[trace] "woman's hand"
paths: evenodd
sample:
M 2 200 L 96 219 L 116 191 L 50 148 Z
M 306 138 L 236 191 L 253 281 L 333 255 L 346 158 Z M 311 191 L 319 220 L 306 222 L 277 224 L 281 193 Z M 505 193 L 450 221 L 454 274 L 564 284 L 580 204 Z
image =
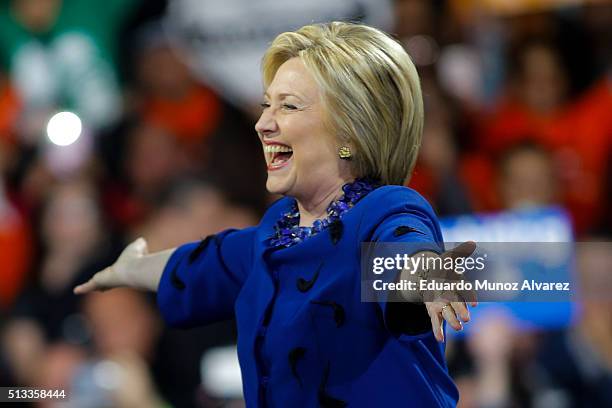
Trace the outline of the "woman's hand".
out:
M 124 286 L 140 289 L 156 290 L 159 279 L 153 283 L 155 276 L 151 276 L 147 280 L 147 275 L 147 271 L 142 271 L 142 267 L 143 260 L 148 253 L 147 244 L 144 238 L 139 238 L 126 247 L 114 264 L 97 273 L 88 281 L 74 288 L 74 294 L 85 294 L 90 292 L 99 290 L 101 291 Z
M 470 313 L 467 305 L 477 306 L 476 291 L 450 291 L 428 290 L 424 291 L 418 290 L 405 290 L 402 294 L 403 301 L 425 303 L 431 321 L 433 333 L 438 341 L 444 341 L 443 325 L 444 319 L 456 330 L 461 330 L 464 324 L 470 320 Z M 455 266 L 455 260 L 459 258 L 468 258 L 474 251 L 477 245 L 471 241 L 463 243 L 455 248 L 440 255 L 433 252 L 423 252 L 414 256 L 422 256 L 426 260 L 418 270 L 404 270 L 400 276 L 402 280 L 414 282 L 416 288 L 420 288 L 421 281 L 428 283 L 457 283 L 466 279 L 464 274 L 456 272 L 454 268 L 446 269 L 442 266 L 447 264 L 448 258 L 453 260 L 452 266 Z M 439 257 L 442 262 L 436 262 Z M 434 264 L 435 268 L 428 267 Z
M 468 303 L 473 307 L 477 306 L 476 293 L 473 291 L 466 292 L 454 291 L 434 291 L 425 295 L 425 304 L 432 323 L 432 329 L 436 339 L 441 342 L 444 341 L 443 323 L 445 319 L 452 328 L 458 331 L 463 329 L 463 323 L 467 323 L 470 319 L 470 313 L 467 305 Z M 476 244 L 472 241 L 468 241 L 461 244 L 452 250 L 444 252 L 440 257 L 444 259 L 449 258 L 455 259 L 468 257 L 473 253 L 476 248 Z M 448 281 L 457 281 L 463 279 L 463 275 L 453 271 L 430 271 L 429 279 Z M 429 297 L 433 301 L 427 301 Z
M 440 300 L 432 302 L 425 302 L 426 307 L 432 323 L 432 329 L 436 339 L 441 342 L 444 341 L 443 322 L 445 319 L 457 332 L 463 329 L 463 323 L 469 322 L 470 318 L 470 314 L 466 302 L 462 301 L 450 302 L 441 298 Z M 476 301 L 470 301 L 469 304 L 473 307 L 477 306 L 478 302 Z

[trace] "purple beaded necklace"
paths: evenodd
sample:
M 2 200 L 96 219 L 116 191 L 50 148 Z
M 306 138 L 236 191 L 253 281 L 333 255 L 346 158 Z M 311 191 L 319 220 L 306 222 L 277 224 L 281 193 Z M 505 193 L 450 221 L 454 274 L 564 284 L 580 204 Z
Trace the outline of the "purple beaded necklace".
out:
M 296 200 L 294 200 L 289 211 L 285 212 L 277 222 L 274 227 L 275 231 L 269 242 L 270 247 L 289 247 L 297 244 L 309 237 L 317 234 L 325 229 L 331 224 L 343 216 L 342 215 L 356 204 L 360 199 L 380 185 L 370 178 L 362 178 L 350 183 L 345 184 L 342 188 L 344 195 L 338 199 L 332 202 L 327 208 L 327 218 L 315 220 L 312 227 L 303 227 L 299 226 L 300 215 Z

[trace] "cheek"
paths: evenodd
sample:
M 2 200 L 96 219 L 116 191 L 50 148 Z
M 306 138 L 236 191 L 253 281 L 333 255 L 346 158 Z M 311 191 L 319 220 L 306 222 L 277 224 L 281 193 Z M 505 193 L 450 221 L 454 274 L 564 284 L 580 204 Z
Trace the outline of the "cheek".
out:
M 304 167 L 315 168 L 325 167 L 329 164 L 330 158 L 329 152 L 319 144 L 315 143 L 311 143 L 294 150 L 294 157 L 295 163 L 298 168 Z
M 304 146 L 303 150 L 299 150 L 294 156 L 294 170 L 299 180 L 308 182 L 323 183 L 327 180 L 336 179 L 339 171 L 338 159 L 331 148 L 321 143 L 317 144 L 312 143 L 308 146 Z
M 338 167 L 337 143 L 332 135 L 322 125 L 321 118 L 317 115 L 316 118 L 310 118 L 306 121 L 300 122 L 298 127 L 295 122 L 291 123 L 291 132 L 287 131 L 289 127 L 288 125 L 284 128 L 291 137 L 290 143 L 293 149 L 293 170 L 299 172 L 300 177 L 315 175 L 326 173 L 328 177 L 333 177 Z
M 294 155 L 302 161 L 306 161 L 310 162 L 314 161 L 322 165 L 326 165 L 332 162 L 336 161 L 337 157 L 335 144 L 331 141 L 329 136 L 320 131 L 311 135 L 307 138 L 303 138 L 299 143 L 294 143 Z

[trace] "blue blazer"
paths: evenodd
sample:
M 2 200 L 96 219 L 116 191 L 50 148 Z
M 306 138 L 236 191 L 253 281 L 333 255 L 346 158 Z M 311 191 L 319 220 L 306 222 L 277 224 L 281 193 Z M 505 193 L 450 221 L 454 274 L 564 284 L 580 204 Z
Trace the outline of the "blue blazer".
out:
M 337 222 L 324 231 L 288 248 L 270 248 L 267 243 L 281 214 L 289 210 L 293 198 L 282 198 L 270 207 L 258 226 L 241 230 L 225 231 L 200 242 L 183 245 L 176 250 L 165 267 L 158 291 L 158 304 L 166 323 L 178 327 L 191 327 L 236 317 L 238 331 L 238 353 L 242 374 L 245 399 L 248 407 L 445 407 L 457 405 L 458 392 L 447 371 L 444 355 L 444 345 L 436 341 L 429 325 L 422 332 L 410 335 L 394 332 L 390 325 L 387 303 L 383 301 L 371 303 L 361 301 L 360 248 L 362 242 L 421 242 L 428 250 L 433 243 L 442 243 L 442 237 L 436 217 L 430 205 L 414 190 L 398 186 L 382 186 L 365 196 Z M 409 321 L 418 317 L 408 314 L 401 317 Z

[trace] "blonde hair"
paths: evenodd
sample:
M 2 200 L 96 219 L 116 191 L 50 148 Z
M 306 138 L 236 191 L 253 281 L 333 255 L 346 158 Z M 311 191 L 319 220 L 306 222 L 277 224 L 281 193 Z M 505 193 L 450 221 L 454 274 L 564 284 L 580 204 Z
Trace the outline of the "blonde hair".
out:
M 357 177 L 374 177 L 384 184 L 404 184 L 412 173 L 421 143 L 423 123 L 423 103 L 418 74 L 410 58 L 399 43 L 380 30 L 365 25 L 342 22 L 307 25 L 294 32 L 286 32 L 278 35 L 266 52 L 262 62 L 263 80 L 265 88 L 269 86 L 280 66 L 291 58 L 299 56 L 322 90 L 323 102 L 327 112 L 326 123 L 342 144 L 348 144 L 353 152 L 352 165 Z

